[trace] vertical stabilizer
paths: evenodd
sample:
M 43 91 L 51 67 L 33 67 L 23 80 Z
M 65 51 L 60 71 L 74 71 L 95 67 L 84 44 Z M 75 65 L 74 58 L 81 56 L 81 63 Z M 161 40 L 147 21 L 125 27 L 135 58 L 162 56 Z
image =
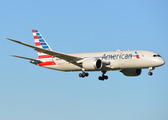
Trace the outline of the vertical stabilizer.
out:
M 52 50 L 48 44 L 38 30 L 34 30 L 34 28 L 32 31 L 35 42 L 35 45 L 38 47 L 50 50 Z M 38 56 L 39 58 L 37 59 L 51 58 L 52 58 L 52 56 L 38 51 L 37 54 L 38 52 Z

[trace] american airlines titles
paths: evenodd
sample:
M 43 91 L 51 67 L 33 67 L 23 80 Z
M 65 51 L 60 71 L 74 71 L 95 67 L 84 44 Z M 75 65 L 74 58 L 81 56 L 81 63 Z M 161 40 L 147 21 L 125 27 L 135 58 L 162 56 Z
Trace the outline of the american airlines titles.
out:
M 111 60 L 114 59 L 112 60 L 121 59 L 132 59 L 133 55 L 131 54 L 121 54 L 123 53 L 119 54 L 109 55 L 104 54 L 102 57 L 102 61 L 103 59 L 106 60 Z

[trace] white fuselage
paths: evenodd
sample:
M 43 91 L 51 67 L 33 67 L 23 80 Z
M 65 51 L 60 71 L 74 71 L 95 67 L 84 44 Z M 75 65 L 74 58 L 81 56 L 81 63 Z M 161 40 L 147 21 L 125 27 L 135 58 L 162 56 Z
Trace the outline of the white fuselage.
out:
M 78 53 L 66 54 L 68 55 L 80 57 L 87 59 L 98 58 L 102 61 L 108 62 L 111 64 L 107 65 L 100 70 L 85 70 L 88 71 L 108 71 L 112 70 L 131 69 L 140 69 L 152 67 L 156 67 L 160 66 L 164 64 L 164 59 L 163 61 L 162 57 L 157 56 L 158 54 L 154 52 L 150 51 L 142 50 L 134 50 L 122 51 L 118 50 L 120 51 L 101 52 L 80 53 Z M 44 59 L 44 61 L 50 61 L 51 59 L 57 64 L 55 65 L 44 66 L 44 67 L 56 70 L 65 71 L 81 71 L 81 67 L 78 66 L 66 61 L 62 59 L 56 58 L 58 57 L 52 57 L 54 58 Z M 155 57 L 153 56 L 156 55 Z

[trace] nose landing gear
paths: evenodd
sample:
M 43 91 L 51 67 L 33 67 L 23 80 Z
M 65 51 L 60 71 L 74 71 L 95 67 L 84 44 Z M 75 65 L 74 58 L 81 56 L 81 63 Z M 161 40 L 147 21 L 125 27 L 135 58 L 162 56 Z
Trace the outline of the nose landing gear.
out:
M 154 74 L 152 72 L 148 72 L 148 75 L 152 76 Z
M 150 72 L 149 70 L 148 75 L 152 76 L 153 74 L 151 71 L 155 69 L 154 67 L 149 67 Z
M 101 77 L 100 75 L 98 79 L 103 81 L 108 79 L 108 76 L 104 75 L 107 71 L 102 71 L 102 73 L 103 73 Z

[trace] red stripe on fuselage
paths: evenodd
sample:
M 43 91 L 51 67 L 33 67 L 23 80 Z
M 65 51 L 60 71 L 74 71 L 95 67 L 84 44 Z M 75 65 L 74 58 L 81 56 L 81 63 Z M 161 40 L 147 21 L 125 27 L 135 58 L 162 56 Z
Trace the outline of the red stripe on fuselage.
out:
M 52 56 L 50 55 L 39 55 L 39 59 L 46 58 L 52 58 Z
M 55 65 L 57 64 L 53 61 L 48 61 L 46 62 L 42 62 L 37 65 L 41 66 L 54 65 Z

